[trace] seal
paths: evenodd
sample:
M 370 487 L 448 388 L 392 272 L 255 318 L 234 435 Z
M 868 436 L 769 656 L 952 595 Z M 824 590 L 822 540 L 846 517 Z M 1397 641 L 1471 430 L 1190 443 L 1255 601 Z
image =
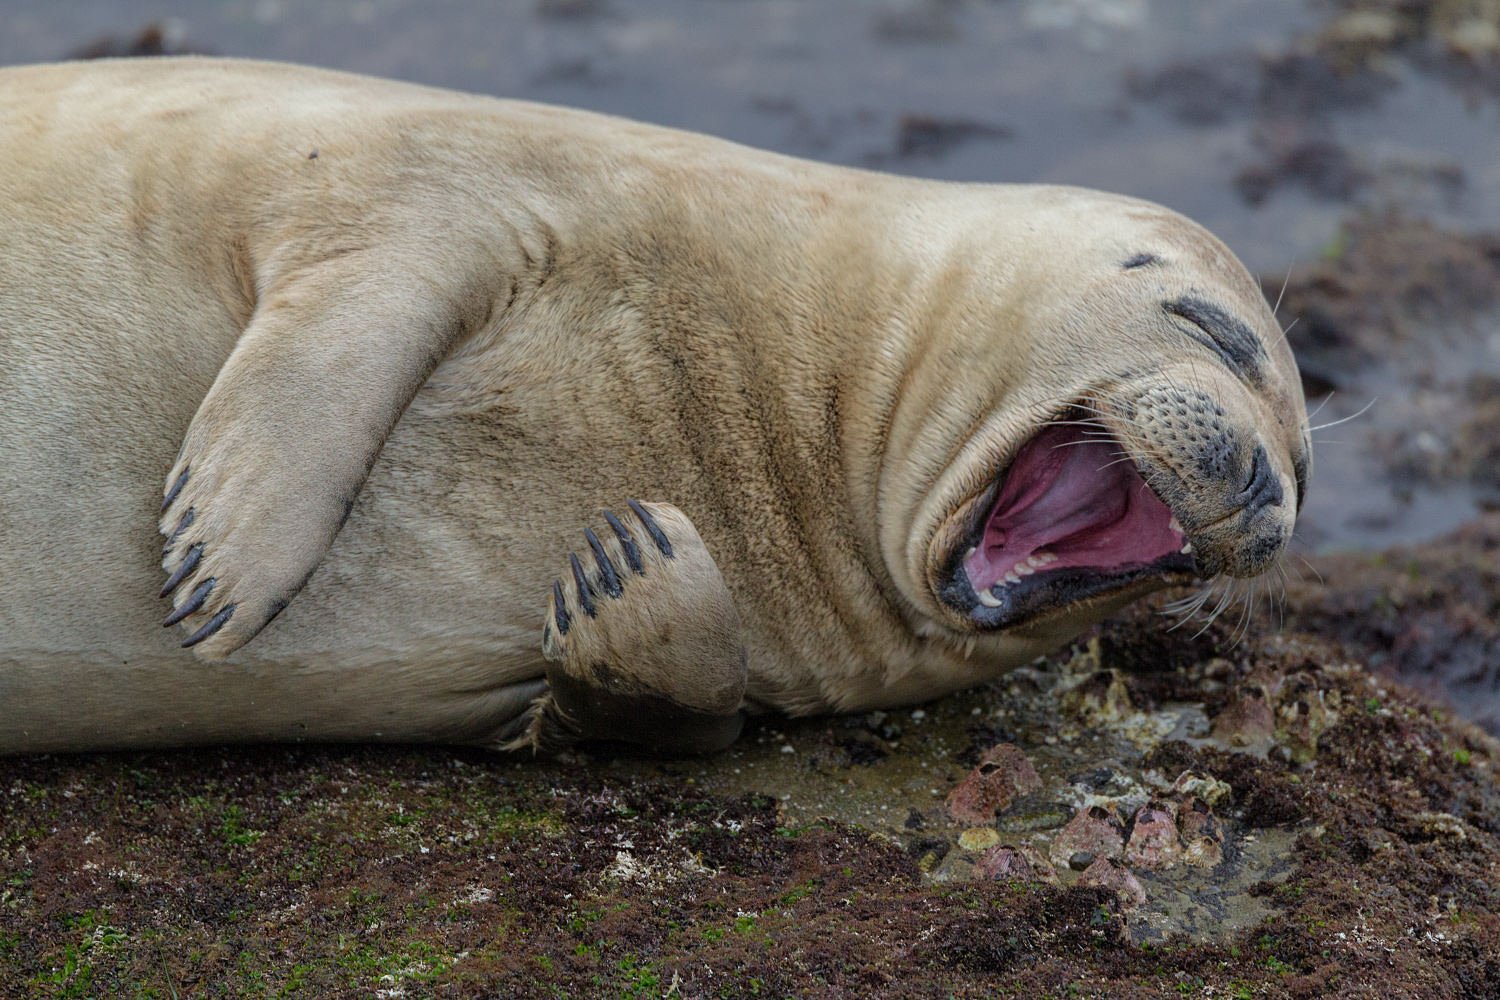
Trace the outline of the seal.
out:
M 1076 188 L 933 183 L 812 163 L 614 118 L 292 66 L 217 59 L 175 58 L 0 69 L 0 451 L 0 751 L 17 752 L 265 740 L 439 741 L 541 751 L 600 737 L 666 750 L 708 750 L 733 740 L 743 711 L 842 712 L 914 702 L 980 683 L 1052 649 L 1129 601 L 1170 584 L 1264 573 L 1286 548 L 1310 473 L 1307 421 L 1294 361 L 1258 286 L 1224 245 L 1193 223 L 1155 204 Z

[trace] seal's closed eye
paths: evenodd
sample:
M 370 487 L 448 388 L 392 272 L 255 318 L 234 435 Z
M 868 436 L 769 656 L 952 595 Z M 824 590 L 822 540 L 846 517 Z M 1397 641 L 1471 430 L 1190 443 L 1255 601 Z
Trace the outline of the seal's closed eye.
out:
M 1187 335 L 1215 352 L 1234 373 L 1253 386 L 1264 385 L 1267 359 L 1263 346 L 1250 327 L 1213 304 L 1197 298 L 1185 297 L 1163 303 L 1163 309 L 1168 314 L 1186 321 L 1186 326 L 1178 325 Z

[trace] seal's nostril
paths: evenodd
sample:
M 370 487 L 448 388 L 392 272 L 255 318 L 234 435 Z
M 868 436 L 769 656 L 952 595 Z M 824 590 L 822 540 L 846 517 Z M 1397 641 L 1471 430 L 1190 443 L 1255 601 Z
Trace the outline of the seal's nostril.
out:
M 1247 516 L 1253 516 L 1265 507 L 1279 503 L 1284 498 L 1279 478 L 1275 474 L 1271 467 L 1268 456 L 1263 446 L 1257 445 L 1252 457 L 1250 477 L 1238 497 Z

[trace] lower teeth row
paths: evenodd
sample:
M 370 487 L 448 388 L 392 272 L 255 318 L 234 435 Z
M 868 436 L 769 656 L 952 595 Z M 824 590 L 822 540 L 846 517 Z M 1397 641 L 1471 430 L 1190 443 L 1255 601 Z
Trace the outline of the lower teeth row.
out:
M 1054 554 L 1043 551 L 1034 553 L 1025 560 L 1017 564 L 998 582 L 988 589 L 979 591 L 977 596 L 981 604 L 993 608 L 1000 607 L 1003 602 L 995 595 L 1008 585 L 1021 582 L 1022 577 L 1031 575 L 1038 570 L 1057 561 L 1058 557 Z
M 980 590 L 977 595 L 979 602 L 987 607 L 994 608 L 1002 607 L 1003 601 L 996 595 L 1009 585 L 1021 582 L 1022 577 L 1031 575 L 1039 569 L 1057 561 L 1058 557 L 1054 554 L 1044 551 L 1034 553 L 1007 573 L 1002 580 L 996 583 L 986 590 Z M 1192 554 L 1194 548 L 1190 542 L 1185 542 L 1179 551 L 1182 555 Z M 1174 517 L 1173 528 L 1181 531 Z M 966 555 L 972 555 L 975 549 L 971 548 Z

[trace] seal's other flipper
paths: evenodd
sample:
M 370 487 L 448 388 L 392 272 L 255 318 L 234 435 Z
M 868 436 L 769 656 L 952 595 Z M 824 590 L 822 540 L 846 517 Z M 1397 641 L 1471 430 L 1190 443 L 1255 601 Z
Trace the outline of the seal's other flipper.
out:
M 542 642 L 549 690 L 502 737 L 502 749 L 551 752 L 581 740 L 621 741 L 665 753 L 707 752 L 728 746 L 740 733 L 747 670 L 739 617 L 714 560 L 688 518 L 673 505 L 630 502 L 624 513 L 603 512 L 603 526 L 585 531 L 586 548 L 571 556 L 564 577 L 553 584 Z
M 489 308 L 450 281 L 432 277 L 432 262 L 375 261 L 371 251 L 352 251 L 273 284 L 262 293 L 251 320 L 193 418 L 177 460 L 167 479 L 159 526 L 165 538 L 162 566 L 169 576 L 161 593 L 175 604 L 164 625 L 182 624 L 188 645 L 205 659 L 220 660 L 252 638 L 295 596 L 318 565 L 344 521 L 392 427 L 437 363 Z

